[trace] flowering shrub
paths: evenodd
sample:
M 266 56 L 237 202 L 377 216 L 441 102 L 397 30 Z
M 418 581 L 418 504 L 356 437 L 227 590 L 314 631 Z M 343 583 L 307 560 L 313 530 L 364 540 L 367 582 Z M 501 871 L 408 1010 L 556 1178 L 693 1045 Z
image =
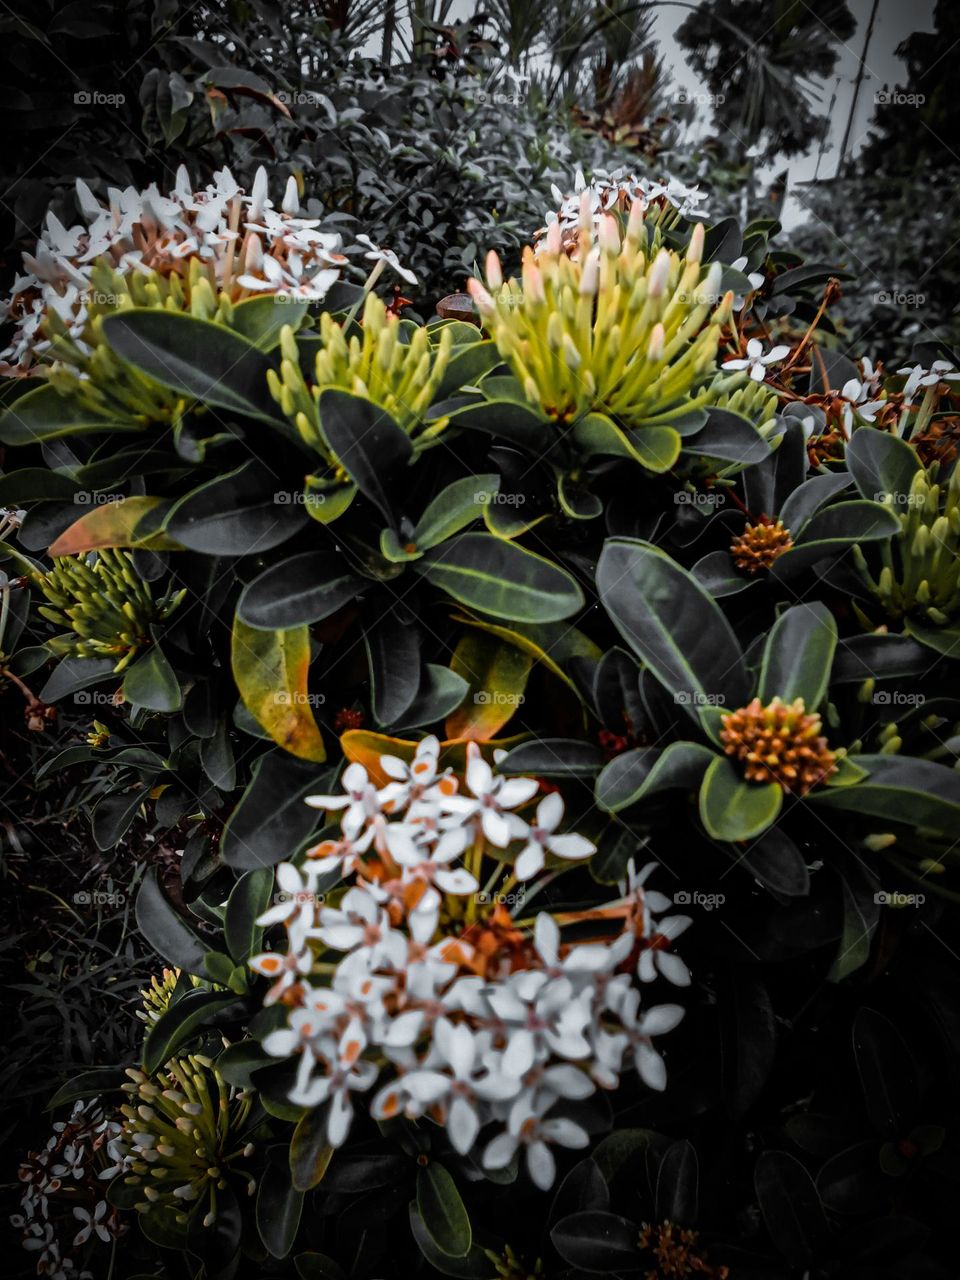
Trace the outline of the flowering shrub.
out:
M 172 969 L 147 989 L 141 1065 L 64 1085 L 58 1103 L 99 1095 L 105 1119 L 122 1100 L 122 1166 L 108 1201 L 172 1274 L 211 1277 L 298 1274 L 505 1276 L 582 1272 L 730 1275 L 846 1274 L 864 1232 L 898 1212 L 911 1222 L 883 1247 L 895 1274 L 944 1275 L 912 1225 L 952 1176 L 942 1127 L 929 1123 L 943 1071 L 944 980 L 922 981 L 908 962 L 883 990 L 869 986 L 906 937 L 904 906 L 933 936 L 956 891 L 954 836 L 958 811 L 957 375 L 939 349 L 896 371 L 837 351 L 826 320 L 839 286 L 828 270 L 777 247 L 775 225 L 705 221 L 696 192 L 616 174 L 566 195 L 512 270 L 492 254 L 468 291 L 426 321 L 374 289 L 388 266 L 415 289 L 397 256 L 358 237 L 369 278 L 348 283 L 338 244 L 301 215 L 292 186 L 276 211 L 260 178 L 249 195 L 219 176 L 200 198 L 181 177 L 174 198 L 124 193 L 74 233 L 49 225 L 33 282 L 10 299 L 15 328 L 0 434 L 13 468 L 2 475 L 0 689 L 52 743 L 42 769 L 75 785 L 97 850 L 119 860 L 132 832 L 162 833 L 177 851 L 172 876 L 146 871 L 135 908 L 140 930 Z M 100 313 L 84 294 L 101 272 L 117 283 L 117 300 Z M 931 1021 L 905 1039 L 900 1011 L 926 1000 Z M 843 1030 L 841 1066 L 819 1047 L 820 1024 Z M 911 1063 L 914 1042 L 940 1067 L 921 1077 Z

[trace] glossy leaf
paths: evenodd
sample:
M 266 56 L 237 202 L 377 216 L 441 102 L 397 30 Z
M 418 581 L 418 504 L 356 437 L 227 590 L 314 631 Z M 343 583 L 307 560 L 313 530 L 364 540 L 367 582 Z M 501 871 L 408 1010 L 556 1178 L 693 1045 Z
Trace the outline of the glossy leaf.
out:
M 92 435 L 100 431 L 143 431 L 143 424 L 132 420 L 100 418 L 82 405 L 61 395 L 51 385 L 43 385 L 17 398 L 0 416 L 0 443 L 13 447 L 22 447 L 75 434 Z
M 654 545 L 639 540 L 611 539 L 606 542 L 597 567 L 597 588 L 604 606 L 624 640 L 685 709 L 693 711 L 719 695 L 730 706 L 743 705 L 747 691 L 747 678 L 738 641 L 719 607 L 687 572 Z
M 204 976 L 204 957 L 209 948 L 192 926 L 176 911 L 159 885 L 156 867 L 149 867 L 137 897 L 135 911 L 138 926 L 146 940 L 167 962 L 197 976 Z
M 707 769 L 701 785 L 699 802 L 700 816 L 709 836 L 725 842 L 748 840 L 766 830 L 775 820 L 781 808 L 783 792 L 776 782 L 766 784 L 746 781 L 727 757 L 717 756 Z
M 213 1015 L 236 1003 L 237 997 L 233 992 L 219 992 L 197 989 L 188 991 L 168 1007 L 150 1027 L 143 1047 L 143 1069 L 148 1074 L 152 1074 L 174 1057 L 208 1025 Z
M 434 1242 L 443 1254 L 452 1257 L 462 1257 L 468 1254 L 472 1243 L 472 1233 L 468 1214 L 454 1180 L 446 1168 L 435 1160 L 431 1160 L 417 1171 L 417 1205 L 421 1219 Z
M 307 687 L 310 653 L 309 636 L 306 626 L 271 632 L 257 630 L 248 626 L 239 617 L 234 620 L 232 640 L 232 669 L 237 688 L 245 707 L 278 745 L 301 759 L 323 762 L 326 758 L 324 742 L 310 706 Z
M 330 551 L 308 551 L 294 556 L 269 567 L 246 585 L 237 606 L 238 616 L 250 627 L 263 630 L 287 629 L 319 621 L 330 616 L 360 593 L 364 584 L 350 569 L 344 555 Z
M 838 635 L 837 625 L 833 616 L 823 603 L 801 603 L 786 609 L 780 616 L 769 634 L 764 648 L 757 693 L 762 704 L 767 705 L 776 697 L 789 704 L 798 698 L 803 699 L 807 712 L 813 712 L 820 704 L 828 686 Z
M 578 611 L 584 603 L 581 590 L 573 577 L 557 565 L 530 551 L 486 533 L 463 533 L 429 552 L 413 565 L 414 570 L 461 603 L 498 618 L 535 623 L 561 620 Z
M 268 392 L 266 374 L 272 363 L 255 344 L 222 326 L 183 313 L 149 308 L 136 308 L 106 317 L 102 322 L 102 336 L 115 352 L 148 377 L 188 398 L 240 415 L 287 427 Z
M 409 437 L 385 409 L 367 399 L 336 388 L 331 388 L 322 392 L 318 401 L 321 429 L 331 450 L 360 490 L 388 520 L 392 519 L 392 481 L 398 481 L 413 452 Z
M 219 476 L 187 494 L 170 509 L 164 527 L 166 534 L 182 546 L 210 555 L 246 556 L 264 552 L 278 546 L 307 524 L 309 518 L 302 505 L 289 501 L 290 494 L 276 488 L 277 482 L 265 477 L 262 462 L 251 458 L 235 470 Z
M 913 478 L 922 467 L 916 450 L 899 437 L 888 432 L 874 429 L 855 430 L 845 452 L 847 467 L 862 497 L 869 500 L 882 501 L 883 496 L 888 494 L 899 500 L 909 494 Z
M 446 736 L 451 739 L 489 740 L 511 719 L 522 703 L 532 661 L 528 654 L 481 631 L 468 631 L 460 639 L 451 662 L 451 669 L 466 682 L 466 691 L 458 707 L 447 719 L 445 728 Z
M 322 793 L 333 780 L 330 771 L 321 771 L 285 752 L 270 751 L 260 757 L 253 766 L 251 780 L 225 825 L 221 842 L 221 855 L 228 866 L 241 870 L 272 867 L 289 856 L 315 828 L 318 818 L 317 811 L 304 804 L 304 798 L 311 793 Z

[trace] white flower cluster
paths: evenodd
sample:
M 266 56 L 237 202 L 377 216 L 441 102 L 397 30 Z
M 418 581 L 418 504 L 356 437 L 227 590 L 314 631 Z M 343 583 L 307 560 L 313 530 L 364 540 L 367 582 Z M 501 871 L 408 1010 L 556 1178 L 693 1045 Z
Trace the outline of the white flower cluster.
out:
M 488 1169 L 503 1168 L 522 1147 L 533 1182 L 546 1189 L 555 1179 L 551 1146 L 584 1147 L 588 1133 L 570 1118 L 551 1114 L 555 1104 L 616 1087 L 626 1064 L 633 1063 L 648 1088 L 663 1090 L 667 1071 L 652 1039 L 675 1028 L 684 1014 L 680 1004 L 642 1006 L 639 986 L 662 976 L 678 986 L 689 985 L 691 975 L 668 946 L 691 922 L 688 917 L 653 918 L 670 907 L 669 898 L 643 887 L 653 862 L 636 875 L 631 865 L 622 898 L 606 906 L 562 914 L 563 925 L 581 922 L 581 941 L 565 943 L 557 920 L 547 912 L 519 919 L 547 864 L 589 857 L 595 846 L 580 835 L 558 833 L 565 806 L 556 792 L 541 799 L 530 823 L 516 811 L 530 805 L 540 786 L 534 778 L 502 776 L 469 743 L 464 781 L 439 765 L 439 741 L 427 736 L 409 763 L 388 754 L 378 759 L 386 784 L 378 788 L 358 762 L 344 771 L 344 794 L 311 796 L 307 803 L 341 814 L 341 835 L 310 850 L 302 868 L 282 863 L 277 871 L 280 901 L 259 918 L 262 925 L 285 924 L 290 950 L 254 956 L 251 967 L 274 980 L 264 1003 L 281 1001 L 291 1009 L 286 1026 L 266 1034 L 263 1047 L 274 1057 L 300 1057 L 290 1101 L 307 1107 L 327 1105 L 326 1134 L 333 1147 L 345 1142 L 353 1112 L 351 1094 L 371 1090 L 386 1067 L 386 1078 L 369 1105 L 374 1118 L 428 1116 L 445 1126 L 453 1148 L 466 1154 L 482 1139 L 481 1160 Z M 320 889 L 334 877 L 353 881 L 332 906 Z M 326 962 L 326 951 L 343 955 L 336 963 Z M 493 865 L 485 890 L 480 877 Z
M 100 1193 L 100 1185 L 123 1170 L 125 1164 L 120 1142 L 121 1125 L 105 1116 L 98 1099 L 75 1102 L 70 1119 L 53 1123 L 53 1132 L 43 1151 L 32 1153 L 20 1167 L 19 1176 L 25 1186 L 21 1199 L 21 1212 L 11 1217 L 11 1224 L 24 1232 L 23 1248 L 35 1254 L 37 1274 L 54 1280 L 93 1280 L 90 1270 L 78 1270 L 76 1258 L 71 1255 L 94 1236 L 107 1243 L 122 1230 L 116 1213 Z M 63 1240 L 65 1223 L 71 1223 L 72 1240 L 68 1243 Z
M 635 201 L 639 201 L 644 210 L 658 203 L 675 207 L 682 216 L 704 215 L 706 211 L 699 207 L 707 196 L 696 187 L 689 187 L 672 178 L 659 182 L 627 173 L 622 169 L 611 171 L 596 169 L 591 182 L 587 182 L 582 171 L 577 169 L 573 194 L 564 194 L 555 184 L 550 188 L 557 208 L 546 213 L 546 225 L 535 233 L 537 248 L 553 223 L 559 224 L 564 247 L 575 246 L 578 240 L 585 198 L 593 218 L 594 237 L 599 237 L 603 215 L 608 213 L 629 212 Z
M 106 259 L 119 271 L 187 275 L 190 262 L 199 261 L 214 286 L 235 302 L 252 295 L 273 293 L 314 302 L 322 301 L 347 262 L 339 233 L 320 231 L 321 219 L 299 216 L 300 199 L 295 178 L 289 177 L 279 209 L 269 198 L 267 172 L 260 166 L 249 194 L 245 193 L 227 167 L 217 173 L 204 189 L 194 193 L 186 167 L 179 167 L 173 189 L 163 194 L 154 183 L 145 190 L 109 188 L 108 205 L 102 205 L 82 179 L 76 182 L 77 203 L 84 221 L 68 228 L 49 210 L 34 254 L 23 254 L 24 272 L 14 280 L 11 296 L 0 306 L 0 319 L 13 321 L 16 327 L 10 345 L 0 353 L 0 373 L 25 373 L 50 345 L 43 328 L 47 313 L 55 312 L 74 341 L 82 341 L 96 262 Z M 390 265 L 412 283 L 416 279 L 398 264 L 392 251 L 379 249 L 365 237 L 358 237 L 369 251 L 364 255 Z

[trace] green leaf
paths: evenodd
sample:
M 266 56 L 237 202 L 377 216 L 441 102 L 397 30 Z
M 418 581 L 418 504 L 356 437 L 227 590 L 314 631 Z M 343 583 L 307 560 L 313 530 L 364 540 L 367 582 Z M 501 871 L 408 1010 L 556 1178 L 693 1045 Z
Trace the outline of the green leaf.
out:
M 523 701 L 532 660 L 527 653 L 482 631 L 471 630 L 461 636 L 451 662 L 451 670 L 467 684 L 464 697 L 447 719 L 445 732 L 448 739 L 490 740 L 513 716 Z
M 73 1077 L 58 1088 L 46 1105 L 45 1110 L 51 1111 L 72 1102 L 97 1097 L 102 1094 L 118 1091 L 127 1080 L 125 1068 L 105 1066 L 86 1070 Z
M 204 958 L 209 948 L 207 944 L 172 906 L 159 885 L 156 867 L 149 867 L 137 897 L 135 911 L 138 926 L 145 939 L 167 962 L 197 976 L 204 976 Z
M 668 426 L 645 426 L 628 432 L 621 429 L 607 415 L 592 413 L 577 421 L 573 429 L 574 440 L 586 457 L 600 456 L 616 456 L 628 458 L 656 474 L 670 470 L 679 456 L 682 442 L 678 431 Z
M 552 1243 L 562 1258 L 579 1272 L 602 1272 L 639 1271 L 643 1260 L 639 1248 L 639 1227 L 633 1222 L 621 1216 L 601 1210 L 584 1210 L 564 1218 L 554 1226 L 550 1234 Z
M 551 425 L 529 405 L 506 399 L 495 399 L 454 410 L 449 416 L 451 432 L 454 427 L 480 431 L 539 454 L 553 442 L 555 433 Z
M 906 1131 L 909 1121 L 916 1113 L 918 1084 L 916 1068 L 906 1041 L 892 1021 L 877 1011 L 869 1008 L 860 1008 L 855 1016 L 853 1030 L 853 1047 L 866 1108 L 874 1128 L 889 1138 L 899 1138 Z
M 898 502 L 909 494 L 913 478 L 922 466 L 916 451 L 902 439 L 885 431 L 867 427 L 854 431 L 845 451 L 846 465 L 862 497 L 869 500 L 882 501 L 884 495 L 892 495 Z
M 830 1232 L 815 1184 L 803 1165 L 793 1156 L 785 1152 L 768 1150 L 761 1154 L 755 1167 L 754 1182 L 757 1198 L 766 1227 L 774 1244 L 792 1267 L 810 1268 L 827 1244 Z
M 308 691 L 310 650 L 309 633 L 305 626 L 270 632 L 250 628 L 238 616 L 234 621 L 232 640 L 232 669 L 239 694 L 248 711 L 278 745 L 301 759 L 322 762 L 327 758 L 324 742 L 310 706 Z
M 234 305 L 229 327 L 266 354 L 279 344 L 282 328 L 289 325 L 294 331 L 298 329 L 307 313 L 309 305 L 307 301 L 276 295 L 248 298 Z
M 876 881 L 871 875 L 868 880 L 860 873 L 852 883 L 850 876 L 841 874 L 843 895 L 843 926 L 836 957 L 827 976 L 829 982 L 838 983 L 867 963 L 870 955 L 872 939 L 878 925 L 881 911 L 880 905 L 876 900 Z
M 248 870 L 274 866 L 289 856 L 316 827 L 318 813 L 303 802 L 308 794 L 321 792 L 333 781 L 328 771 L 320 771 L 284 752 L 270 751 L 259 758 L 252 768 L 251 780 L 225 825 L 221 843 L 221 854 L 225 863 L 235 869 Z
M 489 371 L 496 367 L 502 360 L 493 340 L 481 341 L 479 330 L 475 330 L 477 340 L 468 345 L 455 348 L 436 393 L 434 402 L 438 403 L 452 395 L 463 386 L 476 384 Z
M 749 688 L 740 646 L 724 614 L 691 575 L 674 562 L 671 557 L 648 542 L 629 539 L 608 539 L 599 558 L 596 580 L 601 601 L 624 640 L 685 709 L 695 714 L 698 708 L 721 698 L 725 706 L 743 706 Z
M 308 1252 L 297 1255 L 293 1260 L 299 1280 L 347 1280 L 346 1272 L 336 1261 L 326 1255 L 316 1252 Z
M 540 738 L 513 748 L 497 767 L 500 774 L 528 774 L 540 777 L 575 778 L 594 778 L 601 768 L 602 758 L 598 748 L 582 739 L 560 738 Z
M 400 721 L 416 696 L 420 686 L 421 673 L 420 640 L 416 626 L 403 623 L 395 614 L 388 612 L 377 617 L 363 632 L 370 674 L 371 688 L 371 708 L 377 724 L 384 728 L 392 727 Z
M 122 686 L 124 699 L 132 705 L 141 707 L 154 712 L 171 713 L 179 710 L 183 700 L 181 687 L 174 671 L 159 645 L 155 643 L 127 669 Z
M 759 463 L 771 453 L 771 446 L 758 431 L 752 422 L 741 414 L 720 408 L 710 408 L 706 425 L 695 435 L 684 443 L 684 452 L 738 463 L 745 466 Z
M 327 1108 L 316 1107 L 306 1111 L 297 1124 L 290 1141 L 289 1163 L 293 1187 L 298 1191 L 306 1193 L 321 1182 L 334 1154 L 334 1148 L 329 1145 L 326 1134 Z
M 904 624 L 905 632 L 920 644 L 946 657 L 960 658 L 960 625 L 951 625 L 940 627 L 930 624 L 926 625 L 909 617 Z
M 0 477 L 0 507 L 21 508 L 25 503 L 40 500 L 62 500 L 69 501 L 84 488 L 79 482 L 64 474 L 41 467 L 29 467 L 10 472 Z
M 399 480 L 413 455 L 412 445 L 407 435 L 385 408 L 365 398 L 340 389 L 330 388 L 321 393 L 318 403 L 321 430 L 330 449 L 362 493 L 377 506 L 386 519 L 392 520 L 391 482 Z
M 318 621 L 330 616 L 362 591 L 364 584 L 349 568 L 343 555 L 330 551 L 308 551 L 291 557 L 269 567 L 247 584 L 238 602 L 237 614 L 248 626 L 261 630 L 283 630 Z
M 699 786 L 706 769 L 716 754 L 702 744 L 683 742 L 671 743 L 665 750 L 637 748 L 617 756 L 605 766 L 596 784 L 596 799 L 599 806 L 607 812 L 617 812 L 653 795 L 669 789 L 692 790 Z
M 415 528 L 412 541 L 418 550 L 425 551 L 439 544 L 460 531 L 476 519 L 482 518 L 484 508 L 498 492 L 500 481 L 499 474 L 493 473 L 462 478 L 448 485 L 436 496 L 423 513 Z
M 106 317 L 102 322 L 102 335 L 113 351 L 148 377 L 190 399 L 244 416 L 287 428 L 269 394 L 266 374 L 273 364 L 253 343 L 222 326 L 181 313 L 148 308 L 136 308 Z
M 955 832 L 960 821 L 960 774 L 948 767 L 928 760 L 890 755 L 851 755 L 850 763 L 867 771 L 868 777 L 853 785 L 817 790 L 808 798 L 820 807 L 845 811 L 883 819 L 896 824 L 908 824 L 915 827 L 931 827 L 948 834 Z
M 464 1257 L 453 1257 L 444 1253 L 437 1245 L 426 1227 L 414 1201 L 409 1204 L 409 1220 L 411 1233 L 420 1252 L 433 1269 L 444 1275 L 453 1277 L 457 1280 L 491 1280 L 491 1264 L 487 1252 L 474 1243 Z
M 461 675 L 449 668 L 430 663 L 422 665 L 420 683 L 416 696 L 404 712 L 402 718 L 404 727 L 411 728 L 437 724 L 454 713 L 464 700 L 469 691 L 469 684 Z
M 820 704 L 826 692 L 838 636 L 836 620 L 824 604 L 819 602 L 812 604 L 802 603 L 786 609 L 780 616 L 768 636 L 764 648 L 759 680 L 758 697 L 765 706 L 777 697 L 789 704 L 798 698 L 803 699 L 807 712 L 813 712 Z
M 772 892 L 783 897 L 802 897 L 808 895 L 810 890 L 810 876 L 803 854 L 793 841 L 778 827 L 771 827 L 750 843 L 746 849 L 730 851 L 735 863 L 748 871 L 756 879 Z
M 143 1048 L 143 1070 L 148 1074 L 152 1074 L 178 1054 L 182 1047 L 198 1036 L 202 1028 L 209 1024 L 211 1016 L 237 1002 L 237 996 L 231 992 L 215 992 L 196 989 L 187 992 L 174 1002 L 149 1029 Z
M 417 1206 L 425 1227 L 441 1252 L 449 1257 L 462 1257 L 469 1253 L 472 1242 L 472 1233 L 469 1217 L 453 1178 L 442 1164 L 433 1160 L 419 1168 L 417 1175 Z
M 584 605 L 583 594 L 574 578 L 564 570 L 539 555 L 490 534 L 477 532 L 461 534 L 428 552 L 412 568 L 459 602 L 487 614 L 513 621 L 538 623 L 557 621 L 571 616 Z
M 100 418 L 72 399 L 60 395 L 52 386 L 42 385 L 20 397 L 0 415 L 0 443 L 21 447 L 75 434 L 92 435 L 100 431 L 141 431 L 145 428 L 140 422 Z
M 298 1231 L 303 1207 L 304 1193 L 293 1187 L 289 1171 L 286 1167 L 271 1161 L 261 1176 L 256 1205 L 256 1223 L 261 1240 L 271 1256 L 280 1259 L 285 1258 L 292 1248 Z
M 236 469 L 206 483 L 188 493 L 173 505 L 166 518 L 163 530 L 184 547 L 210 555 L 241 556 L 258 554 L 280 545 L 308 523 L 308 515 L 301 504 L 289 501 L 292 494 L 274 489 L 262 463 L 254 457 Z
M 701 820 L 709 835 L 718 840 L 729 842 L 751 839 L 767 829 L 775 820 L 781 808 L 783 793 L 778 783 L 763 784 L 744 780 L 727 756 L 717 756 L 706 770 L 700 790 L 699 805 Z
M 842 472 L 814 475 L 791 490 L 780 509 L 779 518 L 795 539 L 800 535 L 806 522 L 837 495 L 850 485 L 850 477 Z
M 274 889 L 274 874 L 271 867 L 263 867 L 243 874 L 230 892 L 224 915 L 224 931 L 227 948 L 234 961 L 239 964 L 244 964 L 261 949 L 263 927 L 256 924 L 256 920 L 270 905 Z
M 860 500 L 850 500 L 828 506 L 813 515 L 803 527 L 794 546 L 777 557 L 771 568 L 771 574 L 776 578 L 784 579 L 822 559 L 836 558 L 857 543 L 886 540 L 900 532 L 900 524 L 896 515 L 888 508 L 878 503 Z
M 697 582 L 712 598 L 716 599 L 738 594 L 758 582 L 758 577 L 737 569 L 729 552 L 721 549 L 708 553 L 692 566 L 691 575 Z
M 128 791 L 109 793 L 102 797 L 94 809 L 91 825 L 91 832 L 96 849 L 106 853 L 117 845 L 131 825 L 139 808 L 147 798 L 147 790 L 138 786 Z

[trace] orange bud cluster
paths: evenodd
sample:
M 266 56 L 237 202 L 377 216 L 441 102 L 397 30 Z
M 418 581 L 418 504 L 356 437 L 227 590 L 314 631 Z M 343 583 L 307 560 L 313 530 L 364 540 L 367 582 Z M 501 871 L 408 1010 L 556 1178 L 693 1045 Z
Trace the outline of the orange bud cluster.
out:
M 821 734 L 822 724 L 819 714 L 807 714 L 802 697 L 789 704 L 777 697 L 765 706 L 755 697 L 745 708 L 723 715 L 720 735 L 726 754 L 745 764 L 745 776 L 750 780 L 764 783 L 777 782 L 784 791 L 804 795 L 836 771 L 836 757 Z
M 769 568 L 777 557 L 794 545 L 790 532 L 780 520 L 774 521 L 762 519 L 756 523 L 748 523 L 742 533 L 732 539 L 730 550 L 736 567 L 752 573 Z

